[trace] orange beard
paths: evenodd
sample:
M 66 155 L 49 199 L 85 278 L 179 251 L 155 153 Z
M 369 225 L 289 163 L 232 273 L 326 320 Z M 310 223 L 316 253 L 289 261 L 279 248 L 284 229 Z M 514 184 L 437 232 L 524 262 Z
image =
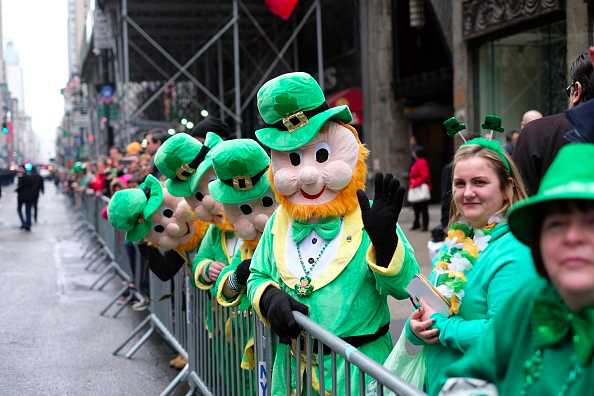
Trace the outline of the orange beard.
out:
M 244 240 L 243 242 L 243 246 L 247 247 L 249 251 L 253 253 L 256 249 L 257 245 L 258 247 L 259 240 Z
M 223 232 L 235 232 L 235 228 L 234 227 L 229 221 L 223 211 L 223 223 L 213 223 L 215 226 Z
M 360 189 L 365 190 L 365 182 L 367 174 L 367 167 L 365 161 L 369 154 L 369 150 L 360 142 L 357 132 L 354 127 L 343 123 L 337 120 L 331 120 L 338 123 L 352 132 L 359 144 L 359 153 L 356 167 L 351 181 L 333 200 L 325 204 L 319 205 L 302 205 L 296 204 L 290 201 L 275 188 L 273 172 L 269 172 L 270 183 L 275 195 L 276 200 L 284 209 L 288 211 L 291 218 L 302 221 L 306 221 L 313 217 L 319 217 L 323 218 L 343 215 L 348 213 L 357 208 L 359 204 L 356 192 Z
M 175 250 L 180 251 L 192 251 L 198 247 L 206 232 L 208 228 L 210 223 L 200 221 L 200 220 L 196 219 L 196 229 L 191 239 L 187 243 L 179 245 Z

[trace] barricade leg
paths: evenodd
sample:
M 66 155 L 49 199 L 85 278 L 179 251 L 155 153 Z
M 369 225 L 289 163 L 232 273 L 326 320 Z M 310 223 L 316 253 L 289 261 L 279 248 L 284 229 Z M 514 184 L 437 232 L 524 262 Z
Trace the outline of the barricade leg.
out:
M 189 373 L 189 364 L 186 364 L 182 370 L 180 372 L 165 389 L 160 395 L 161 396 L 166 396 L 170 394 L 186 377 Z
M 93 258 L 87 265 L 84 269 L 85 271 L 89 271 L 92 266 L 98 261 L 96 260 L 102 257 L 105 259 L 106 259 L 106 254 L 105 252 L 101 252 L 101 253 Z
M 97 262 L 96 266 L 89 269 L 90 272 L 97 272 L 97 270 L 106 262 L 110 262 L 114 260 L 106 254 L 105 253 L 104 259 L 98 262 Z
M 97 290 L 100 291 L 102 291 L 105 286 L 112 280 L 114 279 L 117 274 L 118 274 L 116 270 L 114 270 L 111 274 L 104 282 L 101 286 L 99 286 Z
M 108 305 L 101 311 L 100 316 L 102 316 L 116 303 L 118 299 L 124 295 L 126 291 L 127 291 L 131 288 L 127 285 L 122 288 Z
M 143 329 L 147 324 L 151 322 L 152 314 L 149 314 L 133 331 L 130 335 L 117 349 L 112 352 L 113 355 L 117 355 L 119 351 Z
M 134 346 L 130 349 L 126 355 L 126 359 L 131 359 L 133 355 L 148 339 L 154 332 L 156 328 L 155 324 L 151 321 L 151 324 L 149 329 Z M 152 319 L 152 314 L 150 316 Z
M 116 263 L 112 261 L 111 262 L 104 270 L 103 270 L 99 276 L 95 281 L 95 282 L 88 288 L 92 290 L 99 282 L 102 279 L 112 270 L 114 270 L 114 268 L 116 265 Z

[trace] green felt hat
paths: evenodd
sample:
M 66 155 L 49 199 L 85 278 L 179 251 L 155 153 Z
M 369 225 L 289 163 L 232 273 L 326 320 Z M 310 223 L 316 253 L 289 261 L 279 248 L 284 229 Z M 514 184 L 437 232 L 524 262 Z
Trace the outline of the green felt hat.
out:
M 234 204 L 260 198 L 270 190 L 270 183 L 268 177 L 268 170 L 270 159 L 264 149 L 255 141 L 251 139 L 237 139 L 221 143 L 213 151 L 213 165 L 218 179 L 209 183 L 209 191 L 214 199 L 225 204 Z
M 192 196 L 197 185 L 204 173 L 212 166 L 210 150 L 223 140 L 213 132 L 208 132 L 204 144 L 185 133 L 179 133 L 166 140 L 160 147 L 155 155 L 155 165 L 163 175 L 167 177 L 166 187 L 170 194 L 177 197 L 181 197 Z
M 109 203 L 107 214 L 109 223 L 115 228 L 119 230 L 126 231 L 126 240 L 131 241 L 136 241 L 142 238 L 148 234 L 152 226 L 151 216 L 159 207 L 163 200 L 163 194 L 162 187 L 158 180 L 152 175 L 148 175 L 146 181 L 140 185 L 139 189 L 127 189 L 116 192 Z
M 508 221 L 510 229 L 517 239 L 529 246 L 531 239 L 532 226 L 536 216 L 542 216 L 543 205 L 556 200 L 594 200 L 594 166 L 592 166 L 592 158 L 594 158 L 594 144 L 577 144 L 564 145 L 542 179 L 538 192 L 533 196 L 514 205 L 509 212 Z
M 325 101 L 324 95 L 319 85 L 311 75 L 301 72 L 294 72 L 285 74 L 270 80 L 261 87 L 257 95 L 257 103 L 259 111 L 267 127 L 256 131 L 256 135 L 260 142 L 266 146 L 279 151 L 289 151 L 301 147 L 312 139 L 316 135 L 323 123 L 331 118 L 335 118 L 345 123 L 351 122 L 352 116 L 348 107 L 344 105 L 330 108 Z

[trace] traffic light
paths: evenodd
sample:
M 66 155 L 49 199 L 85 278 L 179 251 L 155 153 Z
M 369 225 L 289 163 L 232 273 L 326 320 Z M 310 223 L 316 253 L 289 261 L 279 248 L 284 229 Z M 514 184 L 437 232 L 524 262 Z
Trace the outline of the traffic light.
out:
M 7 124 L 8 123 L 4 122 L 2 124 L 2 133 L 4 134 L 8 134 L 9 130 L 8 129 Z

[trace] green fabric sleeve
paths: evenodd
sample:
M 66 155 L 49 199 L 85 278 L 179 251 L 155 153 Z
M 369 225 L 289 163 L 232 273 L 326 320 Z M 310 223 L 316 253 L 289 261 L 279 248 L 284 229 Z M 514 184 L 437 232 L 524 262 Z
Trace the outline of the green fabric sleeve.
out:
M 216 232 L 215 234 L 216 228 L 217 227 L 211 224 L 208 229 L 200 245 L 200 247 L 194 259 L 193 264 L 193 272 L 195 272 L 198 264 L 204 260 L 209 260 L 214 261 L 215 259 L 214 245 L 218 242 L 215 241 Z
M 514 240 L 518 246 L 518 250 L 510 246 L 501 245 L 495 252 L 499 256 L 498 261 L 489 263 L 489 269 L 482 279 L 480 287 L 487 295 L 487 318 L 472 320 L 467 320 L 457 315 L 447 318 L 440 314 L 436 313 L 431 316 L 436 321 L 432 328 L 438 328 L 440 332 L 439 338 L 442 345 L 458 350 L 464 353 L 482 337 L 494 317 L 508 299 L 518 291 L 519 287 L 523 285 L 529 280 L 534 278 L 535 274 L 531 265 L 531 258 L 528 250 L 518 242 Z
M 384 295 L 390 295 L 399 300 L 409 298 L 409 295 L 405 289 L 408 284 L 414 276 L 421 271 L 414 256 L 414 250 L 406 238 L 399 225 L 397 224 L 398 244 L 404 244 L 404 258 L 399 272 L 392 276 L 380 274 L 381 273 L 374 272 L 378 291 Z
M 228 265 L 223 268 L 216 282 L 215 281 L 214 291 L 218 291 L 220 287 L 220 283 L 221 283 L 226 273 L 234 271 L 242 261 L 241 258 L 241 248 L 238 248 L 235 255 L 232 259 L 232 262 Z M 226 301 L 231 302 L 224 296 L 221 292 L 221 297 L 225 299 Z
M 252 257 L 250 268 L 251 273 L 247 283 L 247 293 L 249 300 L 254 307 L 254 298 L 259 287 L 266 282 L 274 281 L 272 277 L 276 270 L 276 268 L 273 262 L 273 234 L 271 233 L 271 229 L 274 223 L 276 215 L 275 211 L 268 221 L 260 241 Z M 259 306 L 257 308 L 259 312 Z

